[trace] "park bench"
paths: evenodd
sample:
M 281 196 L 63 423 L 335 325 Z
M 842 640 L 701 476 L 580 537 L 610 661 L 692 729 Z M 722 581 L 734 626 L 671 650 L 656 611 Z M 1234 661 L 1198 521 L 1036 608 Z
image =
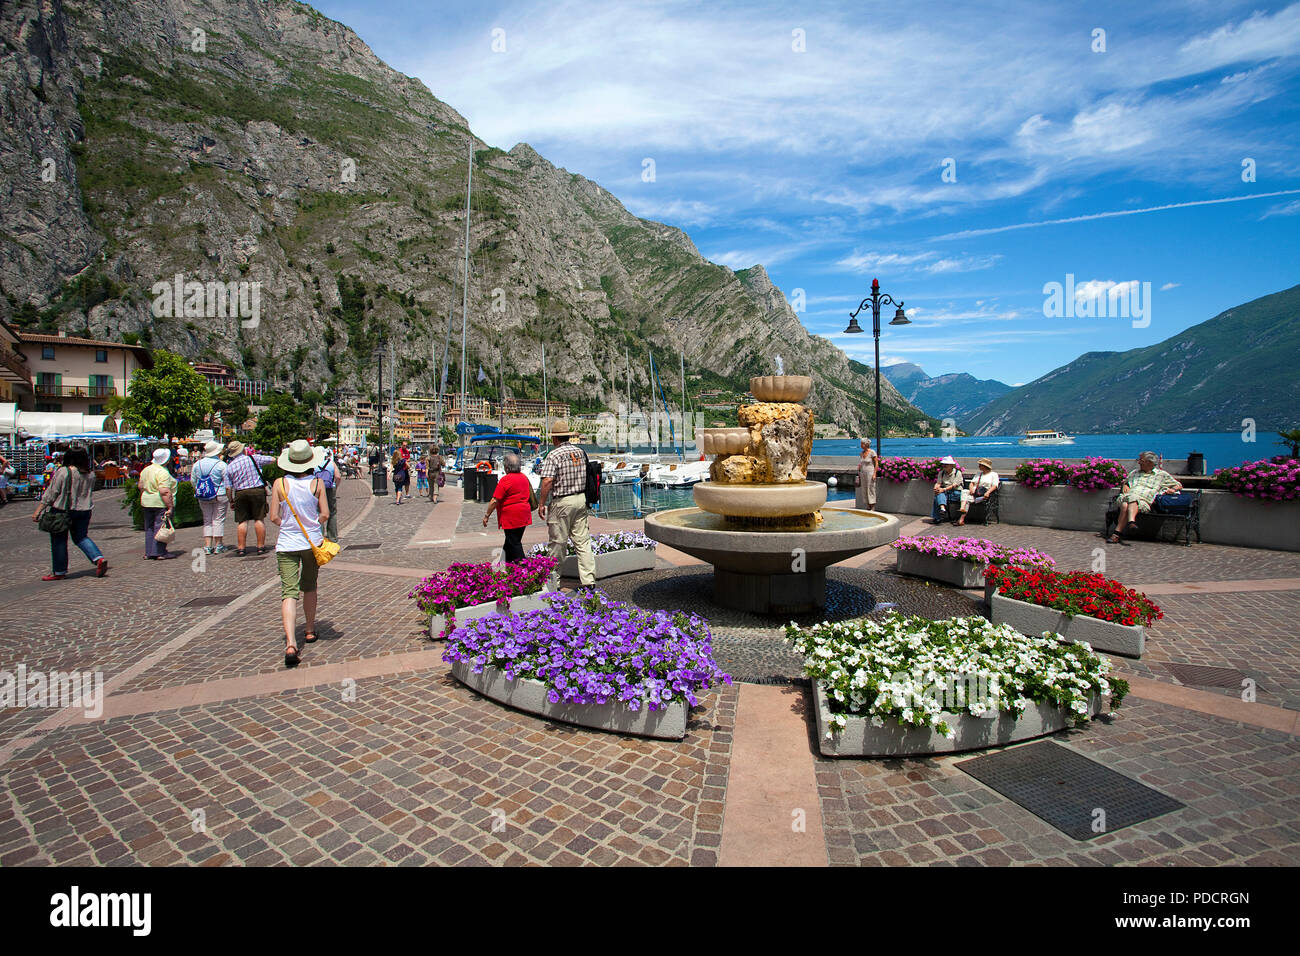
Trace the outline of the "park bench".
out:
M 1136 520 L 1125 532 L 1125 537 L 1139 537 L 1157 541 L 1176 541 L 1181 539 L 1184 546 L 1189 546 L 1191 535 L 1195 533 L 1197 542 L 1200 543 L 1199 518 L 1201 490 L 1185 490 L 1177 496 L 1157 496 L 1149 513 L 1138 513 Z M 1120 493 L 1116 492 L 1108 505 L 1103 536 L 1108 540 L 1118 524 L 1119 509 L 1118 500 Z M 1171 505 L 1167 499 L 1172 497 L 1189 502 L 1181 505 Z
M 999 489 L 995 487 L 983 502 L 972 502 L 967 511 L 966 524 L 987 524 L 992 521 L 1000 524 L 999 501 Z M 961 516 L 960 506 L 961 498 L 959 493 L 949 493 L 946 507 L 948 520 L 954 524 Z

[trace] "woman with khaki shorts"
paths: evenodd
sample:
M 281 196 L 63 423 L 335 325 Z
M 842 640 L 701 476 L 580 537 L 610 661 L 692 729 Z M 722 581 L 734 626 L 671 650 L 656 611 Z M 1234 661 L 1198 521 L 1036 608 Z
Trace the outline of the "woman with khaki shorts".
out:
M 299 663 L 299 650 L 295 637 L 298 597 L 302 598 L 306 624 L 303 643 L 313 643 L 317 638 L 315 628 L 318 567 L 311 545 L 324 538 L 322 527 L 330 516 L 323 481 L 312 474 L 324 460 L 324 451 L 301 439 L 293 442 L 276 460 L 286 476 L 274 483 L 269 518 L 281 528 L 276 543 L 277 567 L 281 583 L 282 619 L 286 640 L 285 667 L 293 667 Z

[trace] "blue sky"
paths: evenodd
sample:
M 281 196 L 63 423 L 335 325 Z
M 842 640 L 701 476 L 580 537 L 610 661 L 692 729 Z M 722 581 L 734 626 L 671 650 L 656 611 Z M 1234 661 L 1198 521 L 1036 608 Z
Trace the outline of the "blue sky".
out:
M 1151 345 L 1241 302 L 1300 283 L 1300 4 L 1240 2 L 1045 3 L 1041 0 L 953 3 L 487 2 L 464 6 L 403 0 L 326 0 L 318 9 L 350 26 L 392 67 L 417 77 L 467 119 L 478 137 L 504 149 L 526 141 L 551 161 L 607 187 L 635 214 L 684 228 L 706 258 L 738 270 L 761 262 L 789 298 L 804 290 L 804 325 L 870 364 L 872 337 L 843 335 L 848 315 L 878 276 L 883 290 L 905 301 L 914 324 L 883 334 L 883 361 L 915 361 L 933 375 L 959 370 L 1016 384 L 1029 381 L 1085 352 Z M 1115 291 L 1150 283 L 1149 324 L 1137 328 L 1128 318 L 1046 317 L 1044 285 L 1075 276 L 1076 299 L 1114 300 Z

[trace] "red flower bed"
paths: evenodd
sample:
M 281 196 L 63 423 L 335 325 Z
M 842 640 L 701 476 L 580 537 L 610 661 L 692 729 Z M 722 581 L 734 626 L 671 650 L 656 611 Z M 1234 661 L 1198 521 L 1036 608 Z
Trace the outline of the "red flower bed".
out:
M 1160 608 L 1144 595 L 1100 574 L 1076 571 L 1066 573 L 1030 568 L 990 565 L 985 574 L 987 581 L 995 585 L 997 593 L 1004 597 L 1061 611 L 1068 616 L 1083 615 L 1127 626 L 1148 625 L 1164 616 Z

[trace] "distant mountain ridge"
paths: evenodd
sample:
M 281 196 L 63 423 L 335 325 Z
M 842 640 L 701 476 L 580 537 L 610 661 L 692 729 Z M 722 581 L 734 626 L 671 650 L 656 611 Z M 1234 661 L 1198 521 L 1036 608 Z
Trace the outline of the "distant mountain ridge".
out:
M 967 373 L 953 373 L 931 377 L 919 365 L 905 362 L 882 367 L 882 373 L 906 399 L 927 414 L 940 419 L 950 418 L 959 423 L 995 399 L 1010 391 L 1013 387 L 997 380 L 980 380 Z
M 1260 432 L 1295 427 L 1300 405 L 1300 289 L 1299 285 L 1231 308 L 1160 343 L 1123 352 L 1092 352 L 990 402 L 961 425 L 974 435 L 1016 434 L 1030 428 L 1055 428 L 1078 433 L 1239 431 L 1249 419 Z

